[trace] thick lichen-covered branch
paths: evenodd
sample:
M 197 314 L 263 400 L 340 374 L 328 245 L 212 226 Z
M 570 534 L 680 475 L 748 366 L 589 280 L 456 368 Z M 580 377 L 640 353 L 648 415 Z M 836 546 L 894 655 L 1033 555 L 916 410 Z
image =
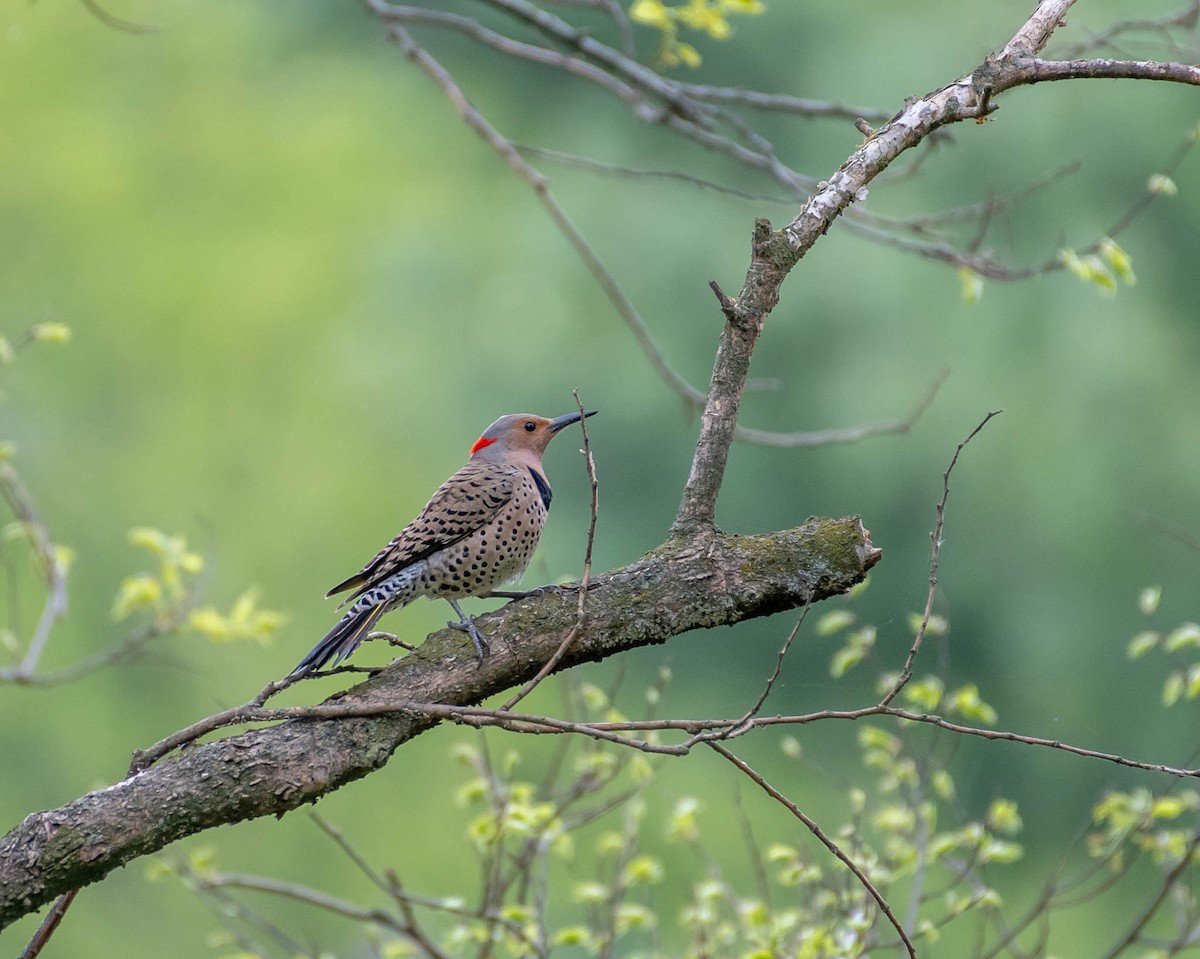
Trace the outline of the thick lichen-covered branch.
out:
M 337 698 L 337 704 L 360 705 L 371 715 L 297 719 L 191 747 L 116 784 L 88 794 L 57 809 L 32 814 L 0 840 L 0 927 L 36 909 L 61 893 L 101 879 L 113 869 L 183 837 L 217 826 L 290 811 L 382 767 L 400 745 L 437 723 L 404 703 L 472 704 L 533 677 L 577 621 L 577 602 L 571 587 L 512 603 L 478 619 L 493 653 L 478 667 L 466 637 L 449 628 L 431 636 L 420 648 Z M 799 528 L 761 536 L 714 535 L 666 544 L 632 564 L 591 580 L 585 619 L 558 668 L 601 659 L 631 648 L 660 643 L 689 630 L 733 624 L 840 594 L 861 580 L 880 555 L 857 518 L 811 520 Z

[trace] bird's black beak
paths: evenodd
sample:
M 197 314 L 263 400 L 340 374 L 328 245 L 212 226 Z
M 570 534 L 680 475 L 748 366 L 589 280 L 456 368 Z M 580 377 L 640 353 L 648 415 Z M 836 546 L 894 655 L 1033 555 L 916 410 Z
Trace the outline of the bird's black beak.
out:
M 595 415 L 597 411 L 593 410 L 581 413 L 577 411 L 560 416 L 552 420 L 548 428 L 551 433 L 556 433 L 563 428 L 587 417 Z

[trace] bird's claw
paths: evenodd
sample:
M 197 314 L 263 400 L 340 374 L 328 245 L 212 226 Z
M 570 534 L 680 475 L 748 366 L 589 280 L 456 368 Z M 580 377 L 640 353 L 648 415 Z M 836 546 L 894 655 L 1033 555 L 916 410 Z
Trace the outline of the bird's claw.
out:
M 448 621 L 447 626 L 469 634 L 475 648 L 477 663 L 481 664 L 490 651 L 487 643 L 475 625 L 471 622 L 460 622 Z

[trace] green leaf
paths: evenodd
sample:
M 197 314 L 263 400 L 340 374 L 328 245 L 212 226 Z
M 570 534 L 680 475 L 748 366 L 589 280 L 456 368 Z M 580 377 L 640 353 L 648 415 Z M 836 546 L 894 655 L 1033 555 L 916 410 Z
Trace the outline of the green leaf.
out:
M 856 615 L 847 609 L 837 609 L 823 614 L 818 620 L 815 627 L 816 636 L 823 637 L 829 636 L 856 623 Z
M 1167 196 L 1175 196 L 1178 192 L 1178 187 L 1171 177 L 1164 174 L 1154 174 L 1149 177 L 1147 185 L 1147 189 L 1151 194 Z
M 925 635 L 945 636 L 948 632 L 948 622 L 944 617 L 937 615 L 931 615 L 925 626 Z M 922 613 L 910 612 L 907 616 L 907 622 L 909 630 L 915 638 L 925 621 Z
M 896 832 L 909 833 L 914 829 L 916 820 L 915 811 L 907 805 L 892 804 L 883 807 L 872 816 L 872 822 L 875 827 L 885 832 Z
M 700 836 L 697 816 L 701 809 L 701 803 L 696 797 L 684 796 L 677 801 L 667 826 L 667 837 L 668 841 L 696 842 Z
M 50 343 L 65 344 L 71 340 L 71 328 L 65 324 L 56 322 L 41 322 L 33 325 L 30 329 L 30 337 L 37 341 Z
M 111 611 L 113 619 L 119 621 L 137 611 L 156 608 L 162 597 L 162 587 L 158 580 L 148 574 L 138 574 L 122 580 Z
M 1060 249 L 1058 256 L 1059 262 L 1070 272 L 1082 281 L 1094 284 L 1104 293 L 1110 295 L 1114 294 L 1117 289 L 1116 280 L 1099 257 L 1094 255 L 1080 256 L 1071 249 Z
M 1184 692 L 1186 684 L 1185 678 L 1182 672 L 1177 671 L 1169 675 L 1164 684 L 1161 696 L 1163 705 L 1169 707 L 1175 704 L 1180 699 Z
M 964 267 L 959 267 L 958 272 L 962 287 L 962 299 L 965 304 L 972 305 L 980 300 L 983 290 L 983 278 L 973 271 Z
M 606 831 L 597 838 L 595 848 L 597 854 L 604 856 L 612 856 L 624 851 L 628 844 L 626 837 L 617 831 Z
M 1154 801 L 1151 808 L 1151 816 L 1156 819 L 1174 819 L 1181 815 L 1190 808 L 1194 808 L 1194 805 L 1189 803 L 1185 796 L 1158 796 Z
M 551 940 L 552 946 L 580 946 L 592 952 L 596 943 L 593 935 L 587 927 L 581 926 L 573 926 L 560 929 L 555 932 Z
M 1126 252 L 1110 237 L 1105 237 L 1100 241 L 1099 252 L 1120 278 L 1124 282 L 1128 285 L 1136 284 L 1136 277 L 1132 269 L 1131 259 Z
M 618 935 L 622 935 L 631 931 L 652 929 L 656 924 L 658 918 L 651 910 L 640 904 L 626 902 L 618 905 L 615 911 L 615 930 Z
M 664 869 L 660 861 L 648 855 L 640 855 L 630 860 L 623 873 L 623 881 L 626 886 L 631 886 L 649 884 L 656 884 L 662 881 L 664 874 Z
M 1127 648 L 1127 654 L 1130 659 L 1135 659 L 1140 657 L 1150 650 L 1157 646 L 1161 639 L 1161 635 L 1156 631 L 1143 631 L 1131 639 Z
M 1144 587 L 1139 594 L 1138 601 L 1138 606 L 1141 613 L 1148 616 L 1156 612 L 1159 606 L 1162 594 L 1162 589 L 1161 585 Z
M 210 875 L 215 871 L 216 863 L 215 850 L 210 846 L 205 845 L 191 851 L 188 856 L 189 865 L 192 870 L 202 876 Z
M 894 755 L 899 752 L 902 744 L 899 738 L 878 727 L 867 724 L 860 729 L 857 736 L 860 747 L 882 750 Z
M 935 676 L 927 676 L 918 680 L 911 682 L 904 688 L 903 696 L 906 701 L 915 705 L 927 712 L 931 712 L 937 708 L 943 697 L 944 688 L 940 679 Z
M 1191 665 L 1188 670 L 1187 675 L 1185 693 L 1186 698 L 1193 699 L 1200 697 L 1200 663 Z
M 579 688 L 579 694 L 585 707 L 590 711 L 598 712 L 606 708 L 609 704 L 608 696 L 603 690 L 591 683 L 582 683 Z
M 1166 636 L 1163 646 L 1165 652 L 1174 652 L 1187 646 L 1200 646 L 1200 625 L 1188 622 L 1181 625 Z
M 968 718 L 973 719 L 986 725 L 993 725 L 997 720 L 997 715 L 995 709 L 981 699 L 976 685 L 972 683 L 959 688 L 950 695 L 948 702 L 948 711 L 958 713 Z
M 1014 835 L 1022 831 L 1023 825 L 1016 802 L 1007 799 L 997 798 L 991 803 L 986 818 L 986 822 L 990 828 L 1008 835 Z
M 1023 857 L 1023 847 L 1018 843 L 993 838 L 989 838 L 980 847 L 979 856 L 980 862 L 1011 863 L 1016 861 Z
M 848 671 L 860 662 L 865 654 L 865 650 L 855 648 L 848 646 L 837 650 L 831 659 L 830 668 L 830 675 L 834 678 L 840 678 Z

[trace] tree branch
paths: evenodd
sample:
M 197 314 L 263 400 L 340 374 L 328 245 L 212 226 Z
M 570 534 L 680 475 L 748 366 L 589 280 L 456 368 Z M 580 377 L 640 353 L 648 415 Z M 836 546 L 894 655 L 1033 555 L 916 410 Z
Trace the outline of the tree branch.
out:
M 54 625 L 67 612 L 67 592 L 66 573 L 46 528 L 15 470 L 7 463 L 0 463 L 0 494 L 8 503 L 15 518 L 23 525 L 46 583 L 46 597 L 41 614 L 25 654 L 18 666 L 10 670 L 0 670 L 0 680 L 27 682 L 33 677 Z
M 741 292 L 737 298 L 730 298 L 713 282 L 713 287 L 726 321 L 719 345 L 702 416 L 700 432 L 683 497 L 672 531 L 672 536 L 692 536 L 714 527 L 716 502 L 737 425 L 738 412 L 752 354 L 766 317 L 778 302 L 779 287 L 798 258 L 766 219 L 758 219 L 756 223 L 751 245 L 751 260 Z
M 1121 60 L 1109 59 L 1087 59 L 1064 61 L 1052 61 L 1033 58 L 1026 60 L 1015 60 L 1012 65 L 1020 71 L 1020 84 L 1069 79 L 1141 79 L 1176 82 L 1192 85 L 1200 85 L 1200 66 L 1171 62 Z
M 459 631 L 446 629 L 434 634 L 420 648 L 318 710 L 374 712 L 370 715 L 299 719 L 192 747 L 119 783 L 88 794 L 60 808 L 31 815 L 0 840 L 0 928 L 63 892 L 98 880 L 117 867 L 179 839 L 215 826 L 287 812 L 383 767 L 398 746 L 438 723 L 436 719 L 398 705 L 407 702 L 471 704 L 532 678 L 579 620 L 571 586 L 512 603 L 476 620 L 487 636 L 493 653 L 477 668 Z M 765 536 L 710 535 L 703 543 L 667 543 L 633 564 L 592 579 L 588 595 L 588 616 L 558 666 L 565 668 L 664 640 L 689 630 L 727 624 L 794 608 L 846 591 L 881 558 L 857 518 L 809 521 L 802 527 Z

